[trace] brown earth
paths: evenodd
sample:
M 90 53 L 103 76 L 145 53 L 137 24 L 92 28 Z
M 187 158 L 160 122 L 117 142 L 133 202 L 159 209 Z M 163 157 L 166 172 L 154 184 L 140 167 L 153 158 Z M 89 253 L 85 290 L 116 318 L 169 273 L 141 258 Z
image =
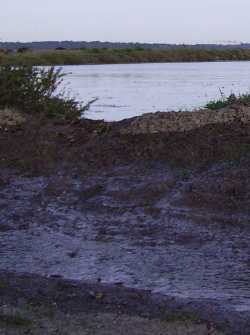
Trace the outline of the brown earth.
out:
M 133 161 L 157 160 L 166 161 L 179 166 L 198 166 L 224 160 L 238 161 L 242 158 L 248 158 L 250 147 L 250 123 L 237 117 L 231 118 L 231 109 L 229 109 L 229 118 L 225 118 L 225 110 L 222 113 L 226 122 L 211 122 L 211 111 L 206 125 L 204 122 L 193 125 L 181 130 L 174 126 L 169 128 L 168 113 L 157 113 L 149 118 L 154 131 L 147 131 L 149 120 L 148 115 L 115 123 L 106 123 L 102 121 L 95 121 L 84 119 L 73 123 L 45 120 L 38 117 L 26 117 L 26 122 L 15 125 L 10 124 L 0 129 L 0 140 L 1 166 L 8 166 L 27 169 L 37 172 L 44 172 L 62 165 L 78 167 L 82 169 L 89 166 L 99 168 L 110 166 L 116 163 L 124 163 Z M 159 122 L 164 118 L 166 126 L 159 129 Z M 175 113 L 179 123 L 182 118 L 182 113 Z M 194 121 L 198 112 L 194 112 L 192 117 Z M 183 113 L 184 122 L 188 113 Z M 239 115 L 243 110 L 239 107 Z M 213 112 L 216 118 L 217 112 Z M 142 130 L 137 131 L 138 127 Z
M 219 124 L 236 122 L 244 124 L 250 122 L 250 108 L 243 105 L 233 104 L 216 111 L 207 109 L 195 110 L 191 112 L 186 111 L 178 112 L 170 112 L 166 113 L 162 112 L 144 114 L 143 117 L 139 116 L 121 122 L 121 133 L 126 134 L 152 134 L 156 133 L 185 132 L 205 126 Z
M 48 174 L 59 169 L 68 169 L 82 175 L 95 173 L 99 170 L 105 170 L 120 164 L 138 163 L 158 161 L 165 162 L 173 166 L 183 169 L 183 176 L 190 173 L 190 169 L 198 169 L 201 179 L 191 182 L 185 191 L 180 202 L 190 207 L 235 210 L 248 210 L 250 203 L 250 171 L 248 167 L 250 160 L 250 122 L 244 122 L 239 118 L 230 118 L 232 108 L 228 109 L 229 117 L 228 122 L 209 123 L 187 131 L 170 131 L 168 125 L 165 132 L 155 131 L 144 133 L 148 125 L 148 115 L 136 118 L 136 124 L 134 119 L 130 119 L 116 123 L 109 123 L 84 119 L 73 123 L 47 120 L 26 116 L 26 122 L 18 123 L 14 125 L 11 123 L 0 129 L 0 167 L 16 169 L 34 174 Z M 222 171 L 207 175 L 205 182 L 202 178 L 211 164 L 226 162 L 230 165 Z M 169 119 L 161 113 L 156 113 L 155 116 L 150 115 L 151 120 L 156 119 L 150 123 L 157 125 L 162 118 Z M 238 107 L 239 113 L 250 112 L 242 107 Z M 139 123 L 141 129 L 143 133 L 137 133 Z M 182 113 L 177 113 L 179 122 Z M 24 120 L 23 116 L 18 116 L 18 120 Z M 221 113 L 225 116 L 225 108 Z M 208 118 L 211 121 L 211 111 Z M 197 112 L 193 112 L 192 119 Z M 187 113 L 183 113 L 184 120 Z

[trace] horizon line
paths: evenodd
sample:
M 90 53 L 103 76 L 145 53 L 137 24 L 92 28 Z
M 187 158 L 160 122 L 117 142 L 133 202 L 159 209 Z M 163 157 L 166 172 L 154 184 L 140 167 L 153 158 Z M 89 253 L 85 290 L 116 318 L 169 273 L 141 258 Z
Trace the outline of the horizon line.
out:
M 36 43 L 55 42 L 60 43 L 64 42 L 81 43 L 100 43 L 121 44 L 143 44 L 170 45 L 179 45 L 177 46 L 186 45 L 238 45 L 243 45 L 250 44 L 250 40 L 249 42 L 235 41 L 226 41 L 204 42 L 153 42 L 140 42 L 138 41 L 134 42 L 128 41 L 124 41 L 92 40 L 71 40 L 67 39 L 63 40 L 32 40 L 28 41 L 26 40 L 22 41 L 18 40 L 1 40 L 0 38 L 0 44 L 7 43 L 24 43 L 22 44 L 31 43 Z

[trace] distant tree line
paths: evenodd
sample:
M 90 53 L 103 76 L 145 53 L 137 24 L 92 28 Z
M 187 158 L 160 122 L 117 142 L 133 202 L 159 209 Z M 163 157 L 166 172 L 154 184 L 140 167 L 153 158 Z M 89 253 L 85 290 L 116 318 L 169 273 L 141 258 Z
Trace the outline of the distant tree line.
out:
M 123 49 L 130 48 L 135 49 L 139 47 L 146 49 L 150 49 L 187 48 L 193 48 L 198 49 L 202 48 L 217 49 L 250 49 L 250 43 L 244 43 L 235 45 L 227 44 L 229 45 L 209 44 L 195 44 L 191 45 L 181 44 L 174 44 L 152 43 L 131 43 L 109 42 L 93 41 L 89 42 L 85 41 L 39 41 L 35 42 L 0 42 L 0 48 L 2 49 L 17 50 L 23 48 L 43 50 L 50 49 L 65 49 L 96 48 Z

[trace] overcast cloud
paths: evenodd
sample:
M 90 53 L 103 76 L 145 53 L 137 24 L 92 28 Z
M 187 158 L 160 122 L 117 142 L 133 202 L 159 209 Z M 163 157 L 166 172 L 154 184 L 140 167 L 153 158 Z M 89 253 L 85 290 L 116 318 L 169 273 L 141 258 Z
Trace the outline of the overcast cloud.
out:
M 250 42 L 250 0 L 0 0 L 1 5 L 0 18 L 0 40 L 5 41 L 62 40 L 75 40 L 126 41 L 184 43 L 235 41 Z

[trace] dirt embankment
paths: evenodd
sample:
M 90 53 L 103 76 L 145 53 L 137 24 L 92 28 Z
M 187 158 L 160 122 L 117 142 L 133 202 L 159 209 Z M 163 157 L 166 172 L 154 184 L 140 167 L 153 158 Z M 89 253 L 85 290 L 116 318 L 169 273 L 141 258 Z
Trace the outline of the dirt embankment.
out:
M 232 106 L 219 111 L 208 111 L 177 113 L 157 113 L 126 120 L 119 122 L 109 123 L 84 119 L 73 123 L 53 121 L 20 114 L 16 111 L 0 111 L 0 167 L 5 168 L 13 168 L 35 174 L 48 174 L 59 169 L 68 169 L 84 175 L 121 165 L 158 161 L 164 162 L 183 171 L 189 171 L 194 168 L 199 170 L 199 174 L 207 174 L 210 165 L 226 162 L 229 167 L 220 175 L 207 177 L 202 181 L 196 180 L 186 191 L 186 203 L 190 206 L 203 206 L 211 208 L 235 208 L 241 207 L 245 210 L 249 203 L 249 169 L 247 168 L 250 157 L 250 108 L 242 106 Z
M 249 110 L 240 105 L 226 110 L 215 112 L 176 113 L 148 115 L 116 123 L 106 123 L 102 121 L 81 120 L 73 123 L 53 121 L 10 112 L 0 113 L 0 193 L 1 255 L 8 255 L 8 262 L 1 258 L 1 269 L 19 270 L 21 266 L 43 274 L 50 273 L 55 269 L 65 271 L 65 264 L 74 270 L 84 266 L 93 279 L 92 268 L 88 268 L 88 252 L 92 252 L 102 275 L 108 277 L 103 265 L 125 275 L 125 280 L 135 279 L 143 288 L 148 282 L 140 274 L 158 275 L 149 281 L 156 285 L 169 281 L 169 290 L 178 286 L 179 291 L 204 294 L 202 299 L 176 299 L 151 295 L 147 292 L 126 289 L 119 286 L 107 287 L 97 284 L 82 284 L 56 279 L 43 279 L 39 277 L 0 273 L 0 334 L 71 334 L 111 334 L 110 329 L 116 334 L 140 334 L 138 329 L 157 334 L 216 334 L 214 324 L 227 334 L 248 334 L 250 330 L 248 309 L 245 313 L 234 310 L 235 306 L 248 308 L 249 234 L 250 174 L 249 166 L 250 136 Z M 217 298 L 226 297 L 219 305 L 217 300 L 204 298 L 211 291 Z M 62 327 L 67 320 L 68 329 Z M 44 250 L 50 251 L 44 258 Z M 121 258 L 126 264 L 121 267 Z M 58 245 L 58 239 L 62 240 L 62 245 Z M 67 250 L 73 245 L 78 248 Z
M 92 166 L 99 168 L 117 163 L 141 160 L 161 160 L 180 165 L 200 165 L 223 160 L 237 160 L 248 155 L 250 148 L 250 109 L 242 106 L 234 106 L 218 111 L 208 111 L 177 113 L 157 113 L 113 123 L 108 123 L 101 121 L 83 120 L 72 123 L 46 120 L 36 117 L 26 116 L 25 123 L 22 115 L 15 112 L 13 119 L 9 114 L 0 112 L 0 139 L 1 165 L 20 167 L 25 169 L 42 170 L 47 170 L 56 166 L 69 165 L 82 168 Z
M 250 122 L 250 107 L 235 105 L 233 105 L 217 111 L 206 109 L 189 112 L 170 112 L 166 113 L 162 112 L 152 113 L 147 114 L 127 120 L 127 122 L 121 121 L 121 134 L 148 134 L 163 133 L 182 132 L 186 132 L 209 125 L 223 124 L 228 123 L 233 123 L 235 122 L 245 124 Z

